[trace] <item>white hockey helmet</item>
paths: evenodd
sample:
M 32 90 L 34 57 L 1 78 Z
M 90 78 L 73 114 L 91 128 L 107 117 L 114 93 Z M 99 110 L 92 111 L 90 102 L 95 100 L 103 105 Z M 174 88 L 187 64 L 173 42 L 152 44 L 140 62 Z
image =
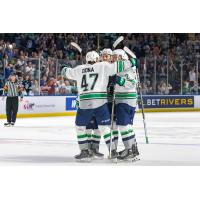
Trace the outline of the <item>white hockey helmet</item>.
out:
M 89 51 L 86 55 L 86 60 L 87 64 L 89 62 L 97 62 L 99 59 L 99 54 L 95 51 Z
M 113 51 L 113 55 L 120 55 L 120 49 L 116 49 Z
M 117 49 L 113 51 L 113 55 L 122 56 L 120 57 L 124 60 L 128 60 L 128 56 L 125 52 L 125 51 L 121 49 Z
M 108 48 L 106 48 L 102 50 L 101 55 L 107 54 L 108 55 L 112 55 L 112 50 Z

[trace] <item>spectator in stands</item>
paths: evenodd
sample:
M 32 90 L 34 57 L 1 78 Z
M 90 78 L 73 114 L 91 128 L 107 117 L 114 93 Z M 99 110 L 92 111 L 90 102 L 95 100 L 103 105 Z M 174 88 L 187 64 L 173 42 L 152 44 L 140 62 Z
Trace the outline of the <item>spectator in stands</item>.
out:
M 48 95 L 55 95 L 55 83 L 56 85 L 54 78 L 50 78 L 50 80 L 48 81 L 46 89 L 47 89 L 48 93 Z
M 32 83 L 29 75 L 26 75 L 23 81 L 22 82 L 23 87 L 25 92 L 25 95 L 28 95 L 28 97 L 31 90 Z
M 48 80 L 47 82 L 47 76 L 44 75 L 41 81 L 40 81 L 41 95 L 47 95 L 48 93 L 49 88 L 47 84 Z
M 193 94 L 198 94 L 200 89 L 200 88 L 195 80 L 193 83 L 192 81 L 192 86 L 190 88 L 190 93 Z
M 8 66 L 9 63 L 8 56 L 7 54 L 4 54 L 3 59 L 3 63 L 4 67 Z
M 141 88 L 142 94 L 147 95 L 148 91 L 148 88 L 146 84 L 145 83 L 141 83 Z
M 69 80 L 66 80 L 64 81 L 67 94 L 69 94 L 73 93 L 72 90 L 73 90 L 73 86 L 70 84 Z
M 32 88 L 32 89 L 29 94 L 32 95 L 40 95 L 39 92 L 39 83 L 37 79 L 35 79 L 34 81 L 33 79 Z
M 5 66 L 5 79 L 7 80 L 14 71 L 12 63 L 7 63 L 9 64 Z
M 16 66 L 17 65 L 21 66 L 19 67 L 25 66 L 26 63 L 25 58 L 23 55 L 20 55 L 18 59 L 17 60 Z
M 0 78 L 5 78 L 4 75 L 4 69 L 3 62 L 0 58 Z
M 11 61 L 12 60 L 14 55 L 13 50 L 13 45 L 8 43 L 6 46 L 5 51 L 4 49 L 4 54 L 7 55 L 8 59 L 8 61 Z
M 40 86 L 42 87 L 47 85 L 47 76 L 45 74 L 40 81 Z
M 56 95 L 61 94 L 60 92 L 62 87 L 63 89 L 65 85 L 64 82 L 64 80 L 62 76 L 58 76 L 57 79 L 55 86 L 55 93 L 58 94 Z M 63 90 L 62 89 L 62 94 L 63 94 Z
M 51 77 L 59 76 L 59 65 L 66 64 L 74 68 L 77 64 L 81 64 L 84 59 L 84 55 L 87 51 L 92 49 L 97 50 L 97 34 L 83 34 L 71 33 L 59 34 L 45 33 L 43 34 L 37 33 L 35 34 L 13 34 L 9 36 L 9 34 L 0 34 L 0 62 L 6 70 L 6 79 L 11 73 L 16 72 L 20 76 L 27 74 L 34 80 L 35 79 L 39 80 L 41 77 L 46 76 L 49 81 Z M 154 81 L 155 62 L 157 67 L 157 88 L 160 87 L 160 83 L 162 80 L 166 80 L 167 64 L 168 63 L 169 74 L 168 79 L 172 89 L 169 93 L 178 94 L 180 91 L 180 64 L 183 60 L 184 66 L 183 80 L 188 79 L 192 87 L 197 78 L 195 70 L 189 69 L 189 66 L 195 66 L 197 55 L 199 55 L 200 49 L 200 34 L 137 34 L 122 34 L 125 38 L 124 42 L 129 48 L 135 52 L 140 62 L 144 64 L 143 60 L 146 58 L 146 77 L 152 84 Z M 113 42 L 120 34 L 116 34 L 101 34 L 99 44 L 100 49 L 111 46 Z M 83 50 L 83 56 L 81 59 L 79 52 L 70 45 L 71 40 L 77 42 Z M 150 94 L 152 90 L 146 81 L 147 92 L 145 93 Z M 38 59 L 40 55 L 41 60 L 40 73 Z M 142 66 L 139 70 L 140 74 L 144 74 Z M 4 70 L 0 70 L 0 75 L 4 74 Z M 59 90 L 56 84 L 56 95 Z M 41 84 L 41 90 L 44 88 L 43 84 Z M 71 90 L 67 89 L 66 92 Z M 9 67 L 7 66 L 11 63 Z M 56 71 L 56 66 L 58 67 Z
M 148 95 L 152 95 L 153 93 L 153 88 L 150 81 L 149 80 L 146 82 L 147 92 L 146 94 Z
M 158 86 L 158 94 L 163 95 L 168 95 L 171 89 L 172 89 L 171 85 L 167 85 L 165 81 L 161 81 L 159 85 Z
M 59 90 L 59 94 L 62 95 L 66 95 L 67 93 L 67 91 L 65 87 L 60 87 Z
M 192 67 L 189 73 L 189 78 L 190 84 L 194 84 L 194 83 L 196 80 L 196 74 L 194 68 Z
M 35 68 L 31 61 L 28 61 L 27 66 L 25 68 L 25 73 L 32 77 L 33 77 L 35 72 Z
M 191 94 L 190 93 L 190 86 L 188 81 L 187 80 L 183 82 L 182 94 L 185 95 Z

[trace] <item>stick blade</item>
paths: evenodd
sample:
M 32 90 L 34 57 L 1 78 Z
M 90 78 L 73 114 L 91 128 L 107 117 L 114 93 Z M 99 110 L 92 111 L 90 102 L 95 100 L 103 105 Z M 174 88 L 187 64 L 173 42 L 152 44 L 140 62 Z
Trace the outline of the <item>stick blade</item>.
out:
M 77 49 L 81 54 L 82 52 L 82 50 L 78 44 L 74 42 L 71 42 L 70 45 L 71 45 Z
M 113 44 L 113 48 L 115 49 L 119 43 L 122 43 L 120 42 L 124 40 L 124 37 L 122 36 L 118 37 L 117 39 Z
M 125 46 L 123 49 L 123 50 L 133 58 L 136 58 L 136 56 L 129 48 Z

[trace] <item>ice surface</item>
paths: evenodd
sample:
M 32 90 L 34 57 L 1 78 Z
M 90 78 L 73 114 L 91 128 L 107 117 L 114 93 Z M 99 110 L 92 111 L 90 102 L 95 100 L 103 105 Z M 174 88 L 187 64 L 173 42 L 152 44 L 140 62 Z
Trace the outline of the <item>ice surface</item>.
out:
M 48 118 L 35 118 L 17 119 L 16 127 L 4 127 L 3 124 L 6 120 L 0 120 L 0 164 L 3 165 L 116 165 L 107 159 L 108 151 L 102 137 L 100 149 L 101 152 L 105 153 L 105 158 L 102 160 L 94 160 L 90 163 L 79 163 L 74 160 L 74 155 L 79 153 L 74 125 L 74 121 L 75 117 L 52 117 Z M 119 162 L 118 165 L 128 165 L 132 166 L 137 165 L 200 165 L 200 112 L 183 112 L 181 113 L 146 113 L 146 118 L 150 144 L 145 144 L 142 118 L 140 113 L 136 113 L 134 125 L 139 148 L 141 160 L 133 163 L 129 162 Z M 119 150 L 123 149 L 123 145 L 120 141 Z

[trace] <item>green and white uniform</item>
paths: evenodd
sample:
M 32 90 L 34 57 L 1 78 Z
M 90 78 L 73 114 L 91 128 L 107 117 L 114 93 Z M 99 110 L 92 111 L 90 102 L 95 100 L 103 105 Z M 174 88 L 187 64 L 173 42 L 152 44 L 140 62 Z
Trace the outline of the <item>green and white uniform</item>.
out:
M 129 68 L 131 67 L 127 67 L 131 65 L 131 64 L 127 64 L 127 66 L 126 67 L 125 64 L 126 62 L 130 63 L 128 62 L 130 61 L 122 62 L 124 61 L 119 61 L 117 62 L 121 64 L 118 64 L 118 72 L 121 77 L 125 79 L 125 81 L 123 85 L 116 85 L 115 90 L 115 92 L 116 104 L 121 103 L 125 103 L 133 107 L 136 107 L 137 101 L 137 78 L 136 71 L 135 67 Z
M 100 107 L 104 105 L 108 102 L 107 97 L 107 88 L 109 77 L 117 73 L 116 63 L 112 64 L 105 62 L 100 62 L 92 65 L 88 64 L 78 66 L 74 68 L 68 68 L 65 70 L 65 74 L 68 79 L 72 79 L 77 81 L 77 85 L 79 98 L 79 108 L 83 110 L 91 109 L 95 109 Z M 79 146 L 81 150 L 85 150 L 89 148 L 88 142 L 91 134 L 86 133 L 86 126 L 76 126 L 77 135 Z M 108 147 L 110 146 L 109 142 L 110 138 L 110 126 L 106 125 L 98 125 L 100 133 L 104 136 L 106 143 Z M 115 145 L 112 145 L 111 149 L 115 149 Z M 100 140 L 99 133 L 98 134 L 98 138 L 94 138 Z
M 127 69 L 123 61 L 119 61 L 117 62 L 121 63 L 118 67 L 118 71 L 121 77 L 125 79 L 125 83 L 122 85 L 116 85 L 115 90 L 115 98 L 116 108 L 118 104 L 126 104 L 130 106 L 135 108 L 137 103 L 137 80 L 136 69 L 135 67 L 129 68 Z M 121 134 L 122 140 L 124 145 L 126 149 L 130 149 L 134 143 L 135 141 L 135 135 L 132 124 L 127 124 L 129 125 L 121 125 L 115 126 L 115 131 L 114 129 L 113 134 L 115 137 L 115 144 L 117 149 L 118 141 L 118 130 Z M 119 115 L 117 118 L 124 117 Z
M 108 102 L 107 87 L 109 79 L 108 77 L 118 73 L 118 64 L 120 63 L 115 63 L 111 64 L 107 62 L 100 62 L 92 65 L 88 64 L 78 66 L 74 68 L 69 68 L 65 69 L 65 75 L 68 79 L 72 79 L 77 81 L 77 85 L 79 98 L 79 107 L 83 110 L 92 109 L 98 108 L 104 105 Z M 86 133 L 86 125 L 82 126 L 76 126 L 77 136 L 79 144 L 80 150 L 84 150 L 88 149 L 88 140 L 90 139 Z M 109 144 L 110 138 L 110 126 L 104 125 L 98 125 L 100 133 L 104 136 L 105 141 L 108 147 L 111 145 Z M 127 69 L 131 67 L 131 64 L 125 65 Z M 115 149 L 114 142 L 111 149 Z M 97 138 L 100 139 L 100 137 Z
M 67 68 L 66 71 L 66 76 L 68 79 L 72 79 L 77 81 L 77 85 L 79 98 L 79 105 L 80 109 L 92 109 L 97 108 L 107 103 L 107 86 L 109 78 L 109 76 L 111 76 L 117 73 L 117 69 L 116 64 L 117 63 L 111 64 L 107 62 L 100 62 L 92 65 L 88 64 L 82 65 L 80 65 L 74 68 Z

